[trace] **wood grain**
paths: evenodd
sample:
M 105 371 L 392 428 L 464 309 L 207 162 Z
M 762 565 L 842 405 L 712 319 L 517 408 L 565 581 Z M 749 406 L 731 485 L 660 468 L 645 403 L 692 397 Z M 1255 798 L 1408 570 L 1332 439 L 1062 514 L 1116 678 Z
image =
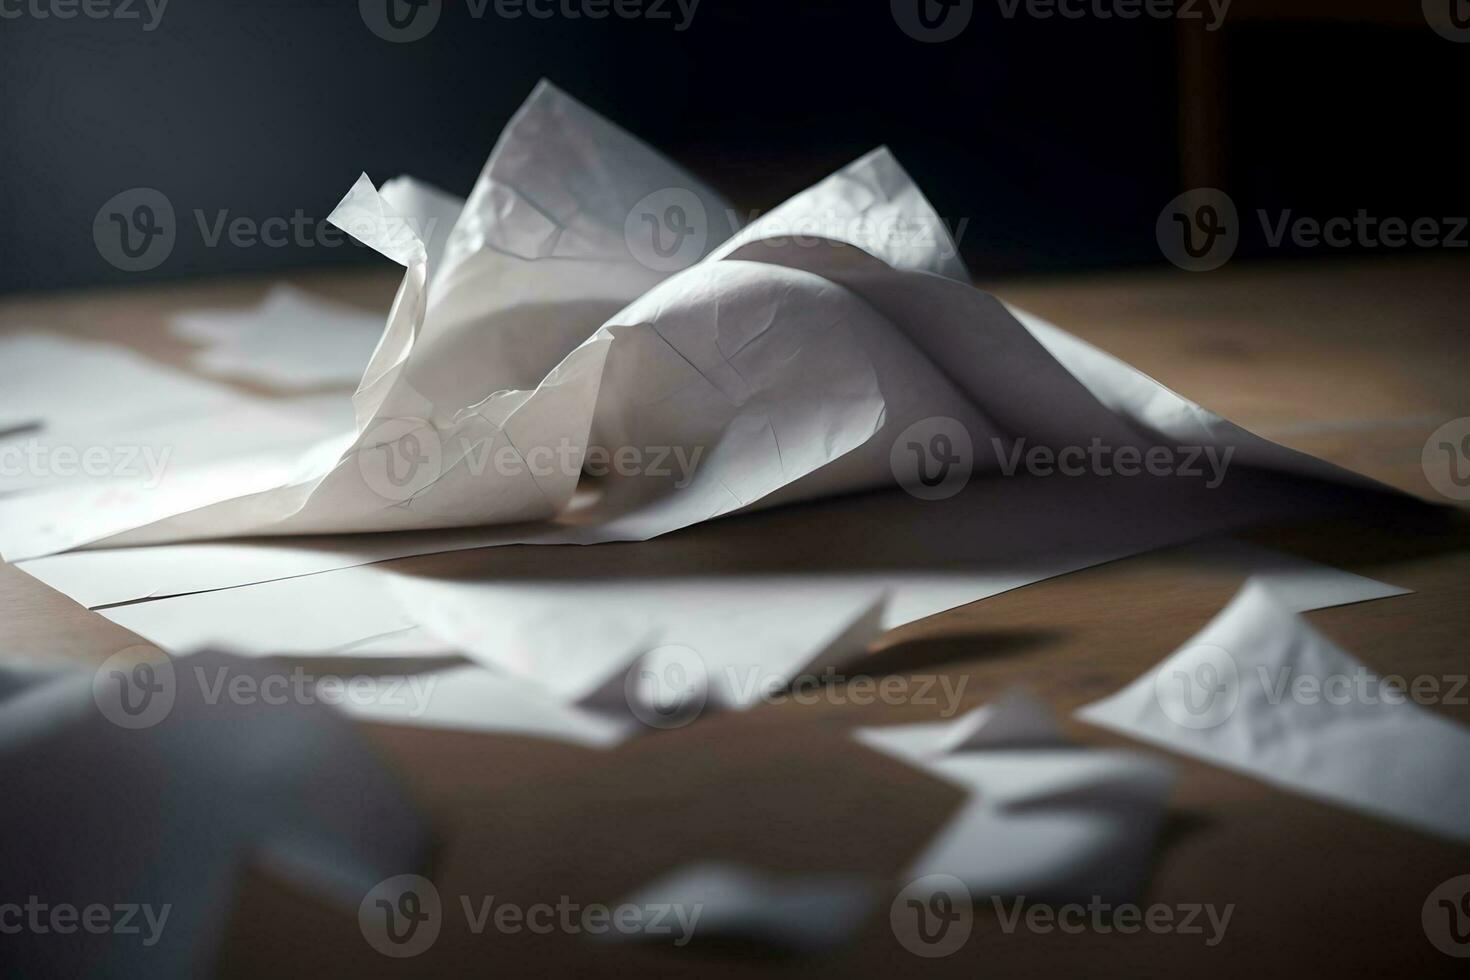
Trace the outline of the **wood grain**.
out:
M 949 959 L 922 962 L 903 950 L 888 930 L 886 896 L 854 946 L 818 959 L 777 957 L 747 948 L 658 949 L 597 944 L 580 937 L 474 936 L 452 927 L 425 956 L 405 964 L 379 957 L 361 940 L 354 917 L 255 868 L 239 893 L 217 970 L 223 976 L 564 975 L 578 974 L 863 976 L 1154 975 L 1449 975 L 1458 965 L 1427 943 L 1419 908 L 1435 884 L 1470 870 L 1470 850 L 1288 794 L 1187 758 L 1176 758 L 1181 775 L 1145 901 L 1234 903 L 1227 939 L 1212 949 L 1190 936 L 1004 933 L 992 909 L 981 908 L 971 943 Z M 444 896 L 493 894 L 507 901 L 611 902 L 686 858 L 724 857 L 779 869 L 845 870 L 891 880 L 960 801 L 957 792 L 850 742 L 851 726 L 932 718 L 932 707 L 783 704 L 716 718 L 602 753 L 514 738 L 363 726 L 367 736 L 431 815 L 439 832 L 436 877 Z M 1044 315 L 1249 428 L 1428 498 L 1418 457 L 1425 438 L 1442 421 L 1470 414 L 1469 278 L 1465 261 L 1437 258 L 1229 268 L 1209 275 L 1152 272 L 990 284 L 1002 297 Z M 1162 658 L 1218 611 L 1241 583 L 1168 550 L 1102 566 L 975 603 L 892 632 L 872 651 L 874 673 L 926 671 L 964 682 L 964 706 L 984 703 L 1009 684 L 1023 683 L 1062 712 L 1115 690 Z M 1411 596 L 1316 612 L 1309 619 L 1378 670 L 1445 677 L 1470 673 L 1470 524 L 1463 512 L 1384 506 L 1346 518 L 1252 531 L 1253 539 L 1415 589 Z M 18 298 L 0 302 L 0 329 L 42 328 L 128 343 L 167 363 L 182 364 L 187 350 L 165 334 L 168 313 L 192 306 L 252 302 L 268 284 L 234 280 L 122 292 Z M 0 567 L 0 614 L 7 655 L 96 661 L 133 641 L 125 632 L 9 567 Z M 298 286 L 384 309 L 396 283 L 390 274 L 301 275 Z M 450 572 L 475 566 L 476 552 L 413 561 Z M 1071 734 L 1085 744 L 1119 745 L 1127 740 L 1072 722 Z M 1470 724 L 1466 705 L 1432 708 Z

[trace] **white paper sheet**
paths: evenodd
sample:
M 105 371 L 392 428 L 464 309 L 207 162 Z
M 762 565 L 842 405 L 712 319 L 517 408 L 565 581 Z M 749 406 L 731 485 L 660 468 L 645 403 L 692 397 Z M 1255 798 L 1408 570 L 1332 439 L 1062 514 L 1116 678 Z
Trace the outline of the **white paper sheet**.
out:
M 175 653 L 208 647 L 228 637 L 235 653 L 258 657 L 301 655 L 340 657 L 343 666 L 329 671 L 335 676 L 381 676 L 373 662 L 391 663 L 405 697 L 339 704 L 340 710 L 360 720 L 420 728 L 437 728 L 558 740 L 589 748 L 608 749 L 649 730 L 622 704 L 605 711 L 571 705 L 534 681 L 477 665 L 461 665 L 435 671 L 408 666 L 428 660 L 460 659 L 455 646 L 415 624 L 417 617 L 399 602 L 393 586 L 397 578 L 370 566 L 297 580 L 284 580 L 246 588 L 191 595 L 176 602 L 134 604 L 104 611 L 106 617 Z
M 686 189 L 702 211 L 719 214 L 719 200 L 642 145 L 544 84 L 511 123 L 457 222 L 429 288 L 428 247 L 415 233 L 411 206 L 361 180 L 334 215 L 338 222 L 408 269 L 387 328 L 356 396 L 359 433 L 336 463 L 306 468 L 309 478 L 126 531 L 127 515 L 115 513 L 115 545 L 222 536 L 477 526 L 472 543 L 639 540 L 734 510 L 842 493 L 893 480 L 886 461 L 893 437 L 909 420 L 954 417 L 972 434 L 979 473 L 992 471 L 1007 439 L 1054 447 L 1103 440 L 1114 448 L 1183 441 L 1236 453 L 1237 462 L 1338 479 L 1341 472 L 1252 437 L 1100 352 L 1031 317 L 1023 323 L 997 301 L 950 277 L 963 274 L 939 219 L 886 151 L 877 151 L 747 228 L 708 259 L 670 278 L 638 261 L 621 217 L 635 216 L 651 185 Z M 604 480 L 599 503 L 580 512 L 572 506 L 575 473 L 536 478 L 478 471 L 475 465 L 503 449 L 517 460 L 559 441 L 576 454 L 605 440 L 645 446 L 656 440 L 709 453 L 697 479 L 679 488 L 649 480 Z M 400 461 L 420 461 L 433 462 L 399 500 L 382 485 Z M 876 237 L 865 230 L 894 220 L 932 233 L 915 240 Z M 482 525 L 542 521 L 537 533 L 487 534 Z M 598 328 L 593 310 L 635 301 Z M 792 238 L 802 221 L 815 221 L 823 236 Z
M 257 306 L 244 310 L 194 310 L 175 315 L 169 324 L 174 335 L 201 345 L 191 362 L 206 373 L 223 377 L 251 381 L 283 390 L 355 385 L 362 376 L 382 332 L 382 315 L 327 300 L 285 284 L 275 286 Z
M 514 548 L 486 550 L 481 572 L 448 576 L 369 566 L 106 609 L 102 615 L 168 649 L 183 652 L 228 638 L 236 650 L 257 655 L 326 653 L 362 659 L 468 655 L 493 670 L 445 675 L 446 693 L 417 718 L 385 707 L 381 720 L 410 725 L 513 732 L 603 746 L 668 723 L 684 724 L 709 711 L 755 707 L 801 674 L 853 673 L 866 646 L 883 631 L 1017 585 L 1017 576 L 1045 575 L 1047 559 L 1084 560 L 1059 550 L 1059 539 L 1018 543 L 1038 551 L 995 550 L 1000 542 L 962 520 L 1005 510 L 954 504 L 951 510 L 903 497 L 908 506 L 877 510 L 878 497 L 846 501 L 845 523 L 875 531 L 848 542 L 835 540 L 786 512 L 755 515 L 701 532 L 702 539 L 667 538 L 640 544 L 636 568 L 629 568 L 625 548 L 566 549 Z M 1403 589 L 1240 542 L 1213 541 L 1182 548 L 1177 557 L 1244 578 L 1258 572 L 1290 586 L 1296 606 L 1305 609 L 1401 594 Z M 815 557 L 807 568 L 761 569 L 781 553 L 777 543 Z M 688 714 L 663 720 L 654 709 L 675 696 L 685 701 Z M 523 705 L 559 704 L 533 725 Z M 1077 544 L 1065 522 L 1056 532 Z M 632 681 L 648 674 L 651 689 Z M 978 559 L 988 550 L 996 568 Z
M 227 500 L 253 487 L 271 486 L 299 472 L 304 460 L 340 451 L 340 438 L 330 435 L 339 429 L 348 407 L 342 400 L 316 396 L 277 401 L 238 396 L 222 405 L 97 437 L 93 426 L 80 430 L 45 430 L 0 447 L 18 459 L 54 460 L 57 447 L 75 447 L 78 453 L 66 459 L 87 461 L 93 453 L 103 464 L 100 469 L 29 467 L 21 473 L 24 491 L 0 497 L 0 554 L 12 561 L 109 528 L 120 515 L 168 515 L 206 499 Z
M 304 433 L 318 439 L 344 418 L 340 404 L 274 405 L 149 361 L 123 347 L 23 332 L 0 337 L 0 413 L 10 413 L 14 422 L 0 421 L 0 495 L 84 484 L 157 483 L 172 470 L 187 464 L 267 450 L 282 455 L 300 455 Z M 29 519 L 0 514 L 0 552 Z
M 695 569 L 653 576 L 619 575 L 615 564 L 590 561 L 547 563 L 545 581 L 529 581 L 523 564 L 514 580 L 494 578 L 467 582 L 410 575 L 396 576 L 392 585 L 401 606 L 450 647 L 513 674 L 535 680 L 565 698 L 584 699 L 598 685 L 613 680 L 622 695 L 622 673 L 642 652 L 666 644 L 678 644 L 700 673 L 712 699 L 723 707 L 748 708 L 804 671 L 846 664 L 882 632 L 1015 586 L 1016 580 L 955 565 L 927 572 L 923 568 L 936 557 L 914 551 L 898 569 L 871 572 L 816 570 L 795 574 L 701 576 Z M 1306 609 L 1402 594 L 1408 591 L 1266 549 L 1226 541 L 1185 548 L 1184 555 L 1246 577 L 1256 571 L 1290 588 L 1292 599 Z M 859 548 L 825 556 L 836 567 L 873 558 L 872 541 Z M 644 556 L 645 568 L 657 561 L 657 554 Z
M 1379 677 L 1293 613 L 1263 583 L 1250 582 L 1222 612 L 1174 654 L 1117 694 L 1078 710 L 1081 719 L 1163 747 L 1251 775 L 1282 788 L 1457 840 L 1470 840 L 1470 730 L 1384 685 Z
M 279 580 L 245 588 L 199 593 L 174 599 L 130 604 L 103 610 L 102 615 L 173 653 L 183 653 L 228 641 L 236 654 L 258 656 L 278 654 L 344 651 L 380 637 L 398 636 L 420 625 L 392 596 L 389 576 L 376 566 L 364 566 L 307 578 Z M 382 647 L 384 656 L 404 653 L 396 641 Z M 443 644 L 435 644 L 434 653 L 444 653 Z
M 35 896 L 49 906 L 150 905 L 154 918 L 135 908 L 130 920 L 135 932 L 98 934 L 79 927 L 69 935 L 27 931 L 5 937 L 6 966 L 25 975 L 138 975 L 187 978 L 209 973 L 245 861 L 259 861 L 321 897 L 354 908 L 363 893 L 384 877 L 420 867 L 428 850 L 427 828 L 399 786 L 339 715 L 320 705 L 262 703 L 228 695 L 210 698 L 216 676 L 257 682 L 282 666 L 207 652 L 171 662 L 138 649 L 139 660 L 125 650 L 97 671 L 72 670 L 29 685 L 0 703 L 0 775 L 14 804 L 0 813 L 0 847 L 7 899 Z
M 660 647 L 678 647 L 688 682 L 718 707 L 748 709 L 819 660 L 845 661 L 861 653 L 880 632 L 885 592 L 879 585 L 832 587 L 798 578 L 718 579 L 685 581 L 553 583 L 534 585 L 462 586 L 403 575 L 394 584 L 401 605 L 419 617 L 426 628 L 466 654 L 510 674 L 531 680 L 563 700 L 597 702 L 610 686 L 614 703 L 627 696 L 624 673 L 641 656 Z
M 993 704 L 949 722 L 856 729 L 854 737 L 869 748 L 888 754 L 969 791 L 970 797 L 904 873 L 908 879 L 941 873 L 957 877 L 976 894 L 1072 900 L 1100 897 L 1114 901 L 1135 898 L 1142 885 L 1173 781 L 1173 767 L 1164 761 L 1134 752 L 1083 749 L 1067 745 L 1045 707 L 1024 692 L 1010 691 Z
M 589 748 L 604 749 L 618 745 L 642 729 L 636 719 L 581 709 L 547 697 L 533 685 L 480 666 L 468 665 L 416 677 L 427 687 L 427 698 L 421 702 L 409 699 L 383 700 L 360 703 L 343 703 L 343 711 L 361 721 L 412 727 L 511 735 L 560 741 Z
M 0 334 L 0 419 L 7 422 L 0 431 L 19 421 L 36 422 L 60 430 L 73 430 L 85 424 L 110 431 L 230 402 L 238 397 L 228 389 L 146 359 L 125 347 L 36 332 Z
M 1279 603 L 1296 613 L 1410 594 L 1412 590 L 1382 582 L 1286 553 L 1230 538 L 1220 538 L 1196 542 L 1180 549 L 1177 554 L 1191 561 L 1228 571 L 1242 581 L 1251 580 L 1268 588 Z

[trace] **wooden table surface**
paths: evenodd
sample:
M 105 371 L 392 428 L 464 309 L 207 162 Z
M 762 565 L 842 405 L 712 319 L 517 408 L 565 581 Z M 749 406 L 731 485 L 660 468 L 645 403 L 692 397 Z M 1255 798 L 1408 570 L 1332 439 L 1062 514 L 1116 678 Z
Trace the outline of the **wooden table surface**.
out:
M 1143 902 L 1235 904 L 1226 939 L 1207 949 L 1199 936 L 1004 933 L 989 905 L 978 908 L 971 941 L 948 959 L 916 959 L 890 933 L 886 897 L 853 945 L 820 957 L 777 956 L 744 946 L 675 950 L 591 943 L 581 936 L 465 936 L 448 926 L 433 950 L 412 961 L 386 960 L 363 943 L 355 917 L 254 868 L 237 898 L 217 970 L 225 976 L 561 976 L 577 973 L 833 976 L 1169 975 L 1448 975 L 1464 965 L 1436 951 L 1422 931 L 1420 906 L 1439 882 L 1470 871 L 1470 850 L 1297 796 L 1187 758 L 1172 757 L 1181 772 Z M 932 717 L 928 706 L 783 705 L 717 716 L 604 753 L 513 737 L 362 726 L 371 742 L 403 777 L 438 829 L 435 879 L 443 896 L 493 894 L 505 901 L 613 902 L 689 858 L 723 858 L 768 867 L 896 877 L 961 801 L 960 792 L 852 743 L 850 727 Z M 984 284 L 1006 299 L 1041 314 L 1256 432 L 1441 504 L 1419 466 L 1424 439 L 1442 422 L 1470 414 L 1470 262 L 1445 256 L 1256 267 L 1237 265 L 1206 275 L 1154 271 Z M 1120 688 L 1180 645 L 1226 603 L 1241 582 L 1165 550 L 1061 577 L 950 611 L 890 633 L 875 648 L 874 671 L 924 670 L 967 679 L 965 708 L 984 703 L 1009 684 L 1023 683 L 1062 713 Z M 1309 620 L 1377 671 L 1450 678 L 1470 673 L 1470 524 L 1463 511 L 1384 505 L 1348 518 L 1253 530 L 1249 538 L 1415 590 L 1413 595 L 1309 613 Z M 257 301 L 270 283 L 246 279 L 0 300 L 0 329 L 43 328 L 130 344 L 161 361 L 184 366 L 188 348 L 165 331 L 171 311 Z M 0 565 L 0 615 L 7 654 L 98 662 L 137 638 L 10 567 Z M 391 271 L 294 275 L 297 286 L 383 310 L 397 284 Z M 1069 721 L 1075 740 L 1092 745 L 1129 745 L 1121 736 Z M 472 568 L 477 552 L 408 561 Z M 1470 708 L 1461 702 L 1429 708 L 1470 724 Z

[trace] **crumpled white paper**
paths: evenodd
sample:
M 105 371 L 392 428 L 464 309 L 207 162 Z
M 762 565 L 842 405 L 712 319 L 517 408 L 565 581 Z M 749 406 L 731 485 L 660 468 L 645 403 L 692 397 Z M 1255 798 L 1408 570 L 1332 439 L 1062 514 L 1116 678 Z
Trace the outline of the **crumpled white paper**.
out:
M 12 561 L 88 545 L 133 545 L 228 537 L 504 527 L 501 537 L 462 545 L 640 540 L 736 511 L 892 484 L 893 441 L 914 421 L 951 418 L 969 434 L 977 472 L 993 470 L 1009 445 L 1078 446 L 1097 438 L 1115 448 L 1187 443 L 1231 451 L 1238 463 L 1351 481 L 1351 476 L 1250 435 L 1044 322 L 1018 316 L 969 284 L 943 223 L 886 150 L 876 151 L 729 237 L 731 212 L 715 194 L 636 140 L 543 82 L 508 126 L 441 248 L 426 228 L 441 228 L 454 199 L 405 179 L 376 190 L 364 175 L 334 211 L 330 220 L 405 268 L 403 283 L 354 400 L 358 427 L 307 455 L 287 478 L 200 478 L 197 499 L 180 487 L 163 503 L 92 511 L 63 526 L 28 524 L 0 511 L 0 547 Z M 699 462 L 686 482 L 613 471 L 589 488 L 581 476 L 590 449 L 662 449 Z M 643 219 L 657 235 L 675 215 L 691 266 L 667 265 L 638 238 Z
M 1282 604 L 1268 586 L 1253 580 L 1208 624 L 1176 652 L 1115 695 L 1078 709 L 1082 720 L 1259 778 L 1276 786 L 1456 840 L 1470 840 L 1470 730 L 1413 701 L 1410 691 L 1386 682 Z

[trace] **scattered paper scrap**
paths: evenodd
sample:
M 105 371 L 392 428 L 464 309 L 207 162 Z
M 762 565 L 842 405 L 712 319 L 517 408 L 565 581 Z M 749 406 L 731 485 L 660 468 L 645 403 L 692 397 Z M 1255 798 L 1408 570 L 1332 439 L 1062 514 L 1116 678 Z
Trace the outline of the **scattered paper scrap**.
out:
M 409 692 L 403 697 L 343 702 L 343 711 L 361 721 L 412 727 L 512 735 L 561 741 L 599 750 L 616 746 L 639 731 L 636 719 L 585 710 L 550 698 L 530 684 L 480 666 L 467 665 L 438 672 L 419 674 L 402 680 Z
M 196 412 L 233 401 L 237 396 L 228 389 L 145 358 L 125 347 L 35 331 L 0 335 L 0 419 L 7 423 L 0 430 L 22 422 L 68 432 L 86 426 L 90 433 L 115 432 L 181 413 Z
M 210 374 L 249 381 L 284 390 L 356 384 L 362 376 L 382 332 L 382 315 L 322 299 L 295 287 L 278 285 L 254 308 L 243 310 L 196 310 L 175 315 L 170 324 L 175 336 L 203 345 L 193 356 L 193 363 Z
M 1078 718 L 1169 749 L 1260 778 L 1273 785 L 1456 840 L 1470 840 L 1470 730 L 1415 702 L 1403 680 L 1378 676 L 1296 615 L 1261 582 L 1249 582 L 1226 608 L 1179 650 L 1117 694 L 1079 709 Z
M 716 862 L 685 865 L 639 890 L 620 904 L 642 907 L 667 907 L 679 914 L 676 920 L 638 934 L 609 933 L 615 939 L 639 938 L 652 942 L 671 942 L 680 946 L 715 938 L 737 938 L 761 942 L 790 951 L 814 953 L 841 945 L 853 936 L 874 908 L 877 893 L 873 881 L 844 875 L 778 875 Z M 681 922 L 686 933 L 673 936 L 670 929 Z
M 856 729 L 857 740 L 969 791 L 969 799 L 905 873 L 910 879 L 940 873 L 957 877 L 976 894 L 1042 896 L 1065 900 L 1098 896 L 1123 900 L 1135 896 L 1142 885 L 1173 780 L 1173 768 L 1167 762 L 1137 753 L 1078 748 L 1065 743 L 1049 710 L 1028 694 L 1012 690 L 990 705 L 949 722 Z

